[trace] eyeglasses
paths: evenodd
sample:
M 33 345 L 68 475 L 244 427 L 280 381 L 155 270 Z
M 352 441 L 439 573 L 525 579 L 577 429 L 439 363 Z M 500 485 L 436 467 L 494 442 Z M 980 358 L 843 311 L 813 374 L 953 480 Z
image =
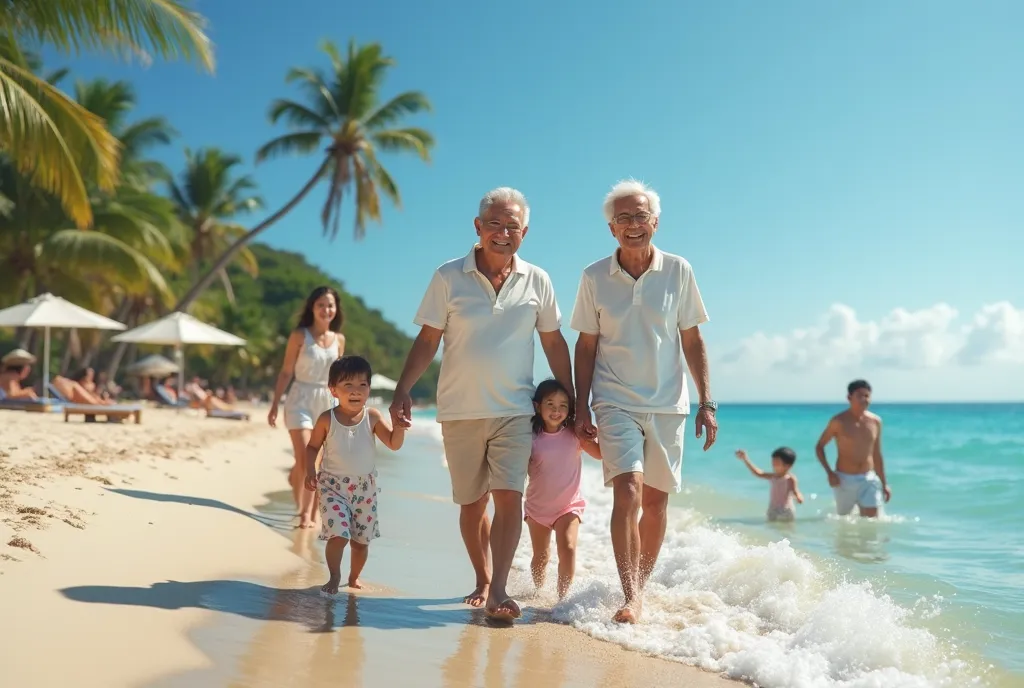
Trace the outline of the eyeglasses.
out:
M 523 228 L 518 225 L 513 223 L 505 224 L 499 221 L 493 220 L 487 222 L 484 226 L 490 231 L 495 232 L 504 230 L 509 234 L 522 234 Z
M 634 214 L 623 213 L 618 215 L 613 218 L 613 223 L 620 225 L 631 225 L 634 221 L 639 225 L 645 225 L 649 223 L 652 217 L 652 213 L 645 211 L 641 211 Z

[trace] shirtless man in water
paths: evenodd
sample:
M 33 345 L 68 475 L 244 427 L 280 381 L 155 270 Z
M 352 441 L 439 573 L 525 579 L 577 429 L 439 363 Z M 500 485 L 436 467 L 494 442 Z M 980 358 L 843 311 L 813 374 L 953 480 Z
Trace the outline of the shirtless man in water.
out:
M 887 503 L 891 497 L 891 488 L 887 485 L 881 448 L 882 421 L 879 416 L 868 411 L 872 388 L 866 380 L 855 380 L 848 385 L 849 408 L 833 417 L 822 434 L 816 446 L 817 457 L 827 472 L 829 484 L 834 490 L 838 515 L 848 515 L 856 504 L 862 517 L 877 517 L 882 500 Z M 826 447 L 835 438 L 838 453 L 835 470 L 830 467 L 825 451 Z

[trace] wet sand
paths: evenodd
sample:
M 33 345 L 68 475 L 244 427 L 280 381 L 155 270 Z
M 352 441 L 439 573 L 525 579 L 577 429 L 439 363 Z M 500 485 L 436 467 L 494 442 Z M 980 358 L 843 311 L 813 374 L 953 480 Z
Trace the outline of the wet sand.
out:
M 0 411 L 0 611 L 8 630 L 0 649 L 3 685 L 50 686 L 72 681 L 78 686 L 339 686 L 388 685 L 443 686 L 733 686 L 737 684 L 683 665 L 626 651 L 547 620 L 544 608 L 524 599 L 525 619 L 513 628 L 493 628 L 459 598 L 468 591 L 469 569 L 457 530 L 457 510 L 446 497 L 446 476 L 439 458 L 427 461 L 411 440 L 409 451 L 381 459 L 382 538 L 373 544 L 364 577 L 369 589 L 328 601 L 317 594 L 327 575 L 315 532 L 294 530 L 284 476 L 291 460 L 286 432 L 265 427 L 257 409 L 252 424 L 209 419 L 190 414 L 147 410 L 143 425 L 65 424 L 60 417 Z M 529 587 L 523 572 L 517 572 L 510 587 L 519 593 Z

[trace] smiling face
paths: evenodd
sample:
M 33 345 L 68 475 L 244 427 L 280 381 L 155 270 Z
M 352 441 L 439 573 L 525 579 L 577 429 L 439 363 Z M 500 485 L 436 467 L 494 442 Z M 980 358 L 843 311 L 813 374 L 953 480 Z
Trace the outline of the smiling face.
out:
M 481 217 L 476 218 L 474 222 L 481 247 L 486 253 L 510 257 L 516 253 L 529 229 L 524 222 L 524 208 L 517 203 L 498 201 L 488 207 Z
M 342 380 L 330 387 L 331 394 L 339 401 L 339 405 L 344 413 L 351 416 L 359 413 L 365 405 L 370 393 L 370 377 L 363 373 Z
M 780 476 L 784 475 L 791 469 L 791 465 L 786 464 L 783 460 L 777 457 L 772 457 L 772 468 L 775 475 Z
M 569 411 L 569 398 L 563 391 L 557 390 L 548 395 L 538 404 L 535 403 L 535 407 L 544 423 L 545 429 L 550 432 L 557 431 L 565 422 L 568 417 Z
M 312 308 L 314 319 L 322 327 L 327 328 L 333 320 L 337 314 L 337 304 L 332 293 L 325 293 L 314 302 Z
M 657 230 L 659 218 L 651 214 L 648 198 L 642 194 L 637 194 L 616 199 L 613 208 L 613 216 L 609 226 L 621 249 L 633 252 L 646 252 L 649 248 L 654 234 Z

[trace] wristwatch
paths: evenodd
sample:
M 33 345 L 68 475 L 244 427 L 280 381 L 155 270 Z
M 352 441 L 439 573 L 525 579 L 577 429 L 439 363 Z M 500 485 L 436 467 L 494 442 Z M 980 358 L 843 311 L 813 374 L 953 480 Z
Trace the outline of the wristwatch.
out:
M 712 400 L 708 400 L 699 403 L 699 409 L 706 409 L 712 413 L 716 413 L 718 406 L 717 402 Z

